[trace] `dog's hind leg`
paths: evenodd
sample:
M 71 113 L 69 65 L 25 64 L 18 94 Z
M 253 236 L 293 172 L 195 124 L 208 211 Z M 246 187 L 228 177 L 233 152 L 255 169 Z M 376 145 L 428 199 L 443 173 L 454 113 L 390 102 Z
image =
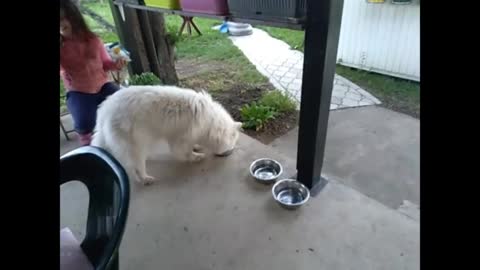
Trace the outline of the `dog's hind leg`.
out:
M 150 176 L 146 173 L 146 168 L 147 150 L 145 146 L 146 144 L 141 140 L 132 139 L 132 137 L 124 136 L 120 137 L 116 134 L 118 138 L 114 141 L 115 149 L 120 160 L 122 164 L 125 168 L 129 175 L 129 178 L 133 178 L 137 182 L 146 185 L 150 184 L 154 181 L 154 177 Z M 140 141 L 143 143 L 138 143 Z
M 131 145 L 135 147 L 130 147 L 129 151 L 131 154 L 131 158 L 132 166 L 134 169 L 136 175 L 139 182 L 145 185 L 147 185 L 151 184 L 156 180 L 155 177 L 148 175 L 146 170 L 147 154 L 148 150 L 144 147 L 140 146 L 145 144 L 137 144 L 135 145 Z

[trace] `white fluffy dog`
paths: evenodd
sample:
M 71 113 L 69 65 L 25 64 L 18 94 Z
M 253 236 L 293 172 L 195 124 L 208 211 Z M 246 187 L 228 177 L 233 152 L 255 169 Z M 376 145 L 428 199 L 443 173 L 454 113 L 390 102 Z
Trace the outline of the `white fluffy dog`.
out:
M 124 166 L 129 176 L 144 184 L 149 184 L 156 179 L 146 173 L 146 161 L 150 148 L 161 140 L 166 140 L 174 157 L 179 160 L 195 162 L 203 159 L 205 154 L 193 150 L 198 146 L 205 148 L 216 154 L 220 155 L 232 151 L 236 144 L 242 124 L 234 121 L 228 112 L 218 103 L 212 100 L 211 96 L 205 92 L 196 92 L 190 89 L 185 89 L 172 86 L 131 86 L 115 93 L 104 101 L 97 112 L 97 122 L 93 139 L 92 145 L 106 149 Z

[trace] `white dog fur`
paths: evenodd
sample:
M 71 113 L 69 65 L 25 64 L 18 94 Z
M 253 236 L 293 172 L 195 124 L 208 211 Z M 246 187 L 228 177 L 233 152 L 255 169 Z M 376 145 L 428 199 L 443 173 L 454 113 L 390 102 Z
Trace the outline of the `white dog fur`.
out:
M 150 148 L 161 140 L 166 140 L 174 157 L 179 160 L 195 162 L 201 160 L 205 157 L 205 153 L 195 152 L 194 148 L 200 146 L 216 154 L 221 154 L 232 150 L 236 145 L 241 127 L 241 123 L 234 121 L 228 112 L 207 93 L 171 86 L 131 86 L 115 93 L 104 101 L 99 108 L 97 114 L 97 123 L 91 145 L 103 148 L 111 153 L 124 167 L 130 177 L 144 184 L 149 184 L 156 179 L 146 173 L 146 161 Z

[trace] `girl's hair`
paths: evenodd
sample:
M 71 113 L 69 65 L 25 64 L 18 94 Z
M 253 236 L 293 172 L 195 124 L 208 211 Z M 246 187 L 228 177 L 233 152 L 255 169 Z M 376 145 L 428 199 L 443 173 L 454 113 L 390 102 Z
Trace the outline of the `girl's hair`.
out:
M 71 25 L 72 29 L 72 34 L 73 38 L 78 39 L 82 41 L 88 42 L 88 41 L 96 36 L 88 27 L 79 9 L 75 3 L 71 0 L 60 0 L 60 19 L 64 19 L 68 20 Z

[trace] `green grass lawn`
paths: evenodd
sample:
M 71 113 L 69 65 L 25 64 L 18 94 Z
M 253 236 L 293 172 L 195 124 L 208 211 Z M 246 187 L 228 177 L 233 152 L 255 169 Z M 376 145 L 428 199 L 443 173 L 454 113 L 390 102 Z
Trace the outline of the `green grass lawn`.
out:
M 111 12 L 110 7 L 107 1 L 104 3 L 90 1 L 86 2 L 85 0 L 83 4 L 82 2 L 82 6 L 86 7 L 93 11 L 97 14 L 101 16 L 104 20 L 108 21 L 111 25 L 114 25 L 114 21 L 113 16 Z
M 269 80 L 259 73 L 256 69 L 243 54 L 230 40 L 227 35 L 211 29 L 212 27 L 221 23 L 221 21 L 209 19 L 196 18 L 195 22 L 203 34 L 199 36 L 193 33 L 191 37 L 186 34 L 179 36 L 176 45 L 178 59 L 193 59 L 204 62 L 219 62 L 227 68 L 231 77 L 227 79 L 249 83 L 265 83 Z M 179 16 L 166 16 L 167 28 L 170 33 L 177 33 L 180 28 L 182 21 Z
M 415 82 L 382 75 L 365 71 L 337 65 L 336 73 L 348 79 L 372 94 L 380 100 L 381 100 L 383 106 L 391 109 L 397 111 L 419 118 L 420 114 L 420 84 Z
M 420 84 L 416 82 L 405 80 L 379 74 L 337 65 L 336 73 L 348 79 L 368 91 L 382 101 L 382 105 L 388 108 L 408 114 L 415 117 L 419 117 L 420 113 Z M 271 36 L 284 41 L 293 48 L 303 52 L 304 48 L 303 44 L 304 36 L 304 32 L 300 31 L 270 27 L 265 27 L 261 26 L 260 28 L 268 32 Z
M 256 27 L 265 31 L 271 35 L 273 37 L 282 40 L 291 46 L 292 48 L 303 52 L 304 48 L 303 43 L 305 34 L 304 31 L 286 29 L 273 27 L 261 26 L 256 26 Z
M 194 18 L 195 22 L 201 31 L 203 36 L 193 35 L 189 37 L 186 33 L 176 38 L 177 57 L 180 59 L 185 58 L 203 61 L 221 61 L 222 63 L 232 67 L 235 71 L 232 79 L 236 79 L 252 83 L 264 83 L 268 80 L 260 74 L 237 47 L 235 47 L 225 34 L 221 34 L 219 31 L 210 29 L 222 22 L 217 20 L 198 18 Z M 85 2 L 84 6 L 101 16 L 112 25 L 114 25 L 113 17 L 108 3 L 90 2 Z M 96 33 L 106 42 L 117 41 L 118 38 L 116 34 L 106 31 L 96 22 L 88 16 L 85 16 L 90 27 Z M 181 27 L 182 21 L 181 16 L 169 15 L 166 18 L 167 31 L 175 36 Z
M 118 41 L 119 39 L 117 34 L 106 29 L 91 17 L 87 15 L 83 15 L 89 28 L 101 38 L 104 43 L 108 43 Z M 83 5 L 96 13 L 101 16 L 112 25 L 114 25 L 113 17 L 108 3 L 90 2 L 85 2 Z
M 66 106 L 65 101 L 65 97 L 64 99 L 65 93 L 65 89 L 63 83 L 63 82 L 60 78 L 60 88 L 59 86 L 60 90 L 60 111 L 64 110 Z

